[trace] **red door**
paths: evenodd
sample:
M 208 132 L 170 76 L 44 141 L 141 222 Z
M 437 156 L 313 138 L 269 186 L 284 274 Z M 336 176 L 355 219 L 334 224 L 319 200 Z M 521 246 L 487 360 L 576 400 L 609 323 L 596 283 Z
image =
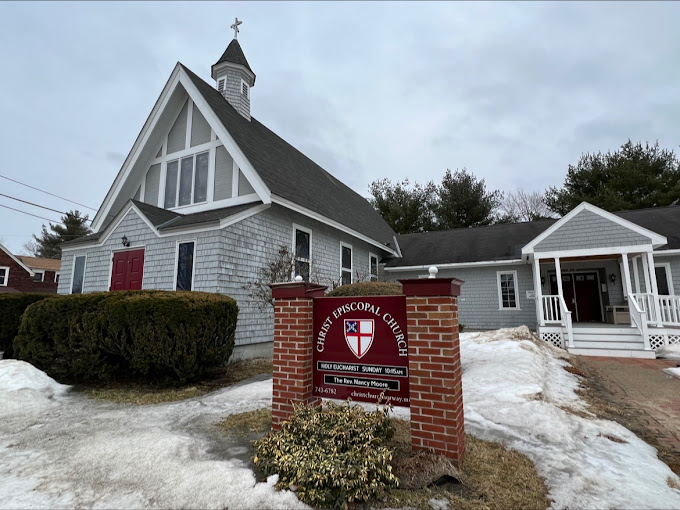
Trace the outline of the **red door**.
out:
M 587 273 L 585 274 L 578 274 L 574 275 L 574 286 L 577 303 L 578 317 L 578 321 L 583 322 L 602 322 L 602 318 L 600 300 L 600 290 L 596 273 Z
M 572 278 L 572 274 L 562 274 L 562 284 L 563 296 L 568 309 L 568 310 L 572 312 L 572 319 L 576 321 L 576 303 Z M 551 275 L 551 294 L 556 295 L 558 294 L 558 288 L 556 275 Z
M 144 249 L 127 251 L 115 252 L 113 258 L 112 276 L 110 290 L 114 291 L 125 290 L 141 290 L 142 286 L 144 258 Z

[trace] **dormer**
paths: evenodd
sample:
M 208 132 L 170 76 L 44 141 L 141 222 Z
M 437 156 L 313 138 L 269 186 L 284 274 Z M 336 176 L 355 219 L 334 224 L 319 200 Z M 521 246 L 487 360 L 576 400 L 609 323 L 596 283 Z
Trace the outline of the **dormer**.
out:
M 256 76 L 250 67 L 245 57 L 238 40 L 234 38 L 218 61 L 212 67 L 212 78 L 215 80 L 217 89 L 223 96 L 243 117 L 250 121 L 251 120 L 250 109 L 250 97 L 251 89 L 254 85 Z

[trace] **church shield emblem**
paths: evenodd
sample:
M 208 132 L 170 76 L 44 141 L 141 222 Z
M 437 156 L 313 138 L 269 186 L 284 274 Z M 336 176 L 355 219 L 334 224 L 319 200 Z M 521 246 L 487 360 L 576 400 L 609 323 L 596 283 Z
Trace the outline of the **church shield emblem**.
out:
M 350 349 L 355 356 L 360 359 L 367 353 L 373 343 L 374 333 L 374 319 L 368 319 L 358 320 L 344 319 L 344 332 L 346 341 Z

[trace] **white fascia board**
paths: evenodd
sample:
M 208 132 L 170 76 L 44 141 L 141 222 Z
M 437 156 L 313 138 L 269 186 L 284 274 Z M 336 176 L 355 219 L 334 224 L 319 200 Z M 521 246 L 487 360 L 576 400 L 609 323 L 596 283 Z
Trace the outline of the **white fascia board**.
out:
M 272 194 L 271 199 L 272 203 L 278 204 L 313 219 L 337 229 L 379 248 L 397 257 L 399 256 L 395 250 L 386 246 L 375 240 L 327 217 L 303 207 L 279 196 Z
M 680 255 L 680 249 L 670 249 L 668 250 L 657 250 L 653 251 L 653 253 L 654 257 L 665 256 L 673 256 Z
M 667 244 L 667 238 L 634 223 L 586 202 L 583 202 L 522 248 L 522 254 L 526 255 L 534 252 L 535 246 L 548 237 L 582 211 L 587 210 L 632 231 L 650 239 L 651 243 L 656 247 Z M 612 249 L 618 249 L 618 247 L 612 247 Z
M 158 232 L 154 225 L 151 223 L 135 204 L 129 201 L 128 206 L 121 209 L 121 211 L 117 217 L 111 222 L 110 226 L 107 230 L 106 234 L 99 239 L 96 244 L 101 245 L 105 243 L 125 218 L 130 211 L 134 211 L 139 218 L 148 226 L 157 237 L 160 237 Z
M 141 152 L 158 121 L 161 113 L 165 108 L 169 99 L 179 83 L 179 72 L 181 68 L 178 62 L 172 72 L 134 144 L 122 166 L 103 202 L 96 214 L 92 222 L 92 229 L 96 232 L 100 228 L 104 218 L 107 216 L 123 184 L 127 179 Z
M 393 267 L 385 267 L 384 270 L 389 272 L 410 271 L 418 271 L 427 270 L 433 266 L 439 269 L 449 269 L 473 267 L 493 266 L 504 265 L 519 265 L 526 264 L 526 261 L 519 259 L 511 259 L 509 260 L 477 261 L 475 262 L 437 264 L 433 264 L 413 266 Z
M 0 245 L 0 249 L 3 251 L 13 260 L 20 266 L 24 269 L 33 277 L 35 273 L 19 259 L 14 255 L 5 247 L 1 244 Z
M 547 252 L 534 252 L 534 258 L 540 260 L 546 259 L 580 257 L 608 255 L 618 255 L 636 253 L 640 253 L 653 252 L 653 248 L 651 244 L 646 245 L 635 245 L 597 248 L 583 249 L 563 250 Z
M 246 177 L 264 204 L 271 203 L 271 192 L 266 185 L 228 131 L 210 107 L 187 74 L 180 68 L 179 78 L 180 82 L 188 93 L 192 100 L 216 134 L 240 169 Z

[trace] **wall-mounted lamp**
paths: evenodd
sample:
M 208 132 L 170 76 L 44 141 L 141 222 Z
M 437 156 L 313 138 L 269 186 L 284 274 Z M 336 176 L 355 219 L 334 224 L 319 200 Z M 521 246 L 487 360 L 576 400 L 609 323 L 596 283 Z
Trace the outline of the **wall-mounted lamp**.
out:
M 124 247 L 129 247 L 130 245 L 130 243 L 127 237 L 124 235 L 121 240 Z
M 613 283 L 617 282 L 616 281 L 616 276 L 613 272 L 611 275 L 610 273 L 610 281 Z
M 541 276 L 541 283 L 542 285 L 546 283 L 544 282 L 546 281 L 544 276 Z

